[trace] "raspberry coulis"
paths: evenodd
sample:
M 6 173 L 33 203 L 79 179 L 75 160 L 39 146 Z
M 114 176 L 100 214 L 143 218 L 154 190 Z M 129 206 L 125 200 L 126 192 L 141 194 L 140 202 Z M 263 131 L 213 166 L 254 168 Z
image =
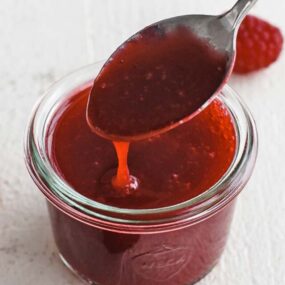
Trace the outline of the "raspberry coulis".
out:
M 87 109 L 87 118 L 92 130 L 108 139 L 115 140 L 132 141 L 150 136 L 155 132 L 161 133 L 180 123 L 197 111 L 222 85 L 225 76 L 228 55 L 217 50 L 204 40 L 197 37 L 186 27 L 179 26 L 168 31 L 159 26 L 147 28 L 129 40 L 113 54 L 95 79 Z
M 219 99 L 215 99 L 211 104 L 190 120 L 184 120 L 185 116 L 190 115 L 202 106 L 219 87 L 225 66 L 225 56 L 218 53 L 180 28 L 175 34 L 165 35 L 156 30 L 147 31 L 141 38 L 131 40 L 124 49 L 119 50 L 113 56 L 113 60 L 105 66 L 92 86 L 87 86 L 76 91 L 61 102 L 50 125 L 47 141 L 50 159 L 58 174 L 79 193 L 95 201 L 120 208 L 135 209 L 146 209 L 170 206 L 186 201 L 203 193 L 216 183 L 228 170 L 235 155 L 236 143 L 236 132 L 230 113 Z M 56 242 L 62 256 L 72 269 L 90 284 L 117 285 L 175 285 L 192 284 L 205 275 L 217 262 L 225 244 L 233 210 L 233 202 L 229 204 L 197 224 L 170 231 L 150 233 L 134 233 L 130 224 L 130 232 L 126 233 L 93 227 L 68 216 L 50 204 L 49 209 Z M 137 140 L 141 134 L 148 134 L 144 140 Z M 158 39 L 147 37 L 154 32 Z M 88 123 L 85 117 L 88 105 Z M 179 120 L 183 120 L 183 124 L 176 124 Z M 116 139 L 120 137 L 128 138 L 124 140 Z
M 168 30 L 159 25 L 147 27 L 116 50 L 104 66 L 95 80 L 89 99 L 87 110 L 87 120 L 92 130 L 105 138 L 113 140 L 118 160 L 118 169 L 112 180 L 113 187 L 119 192 L 130 193 L 138 188 L 141 180 L 140 191 L 146 188 L 162 188 L 171 195 L 169 188 L 174 183 L 173 189 L 180 187 L 179 180 L 185 180 L 179 172 L 179 167 L 184 168 L 187 186 L 194 194 L 193 187 L 188 180 L 191 171 L 190 156 L 185 156 L 185 161 L 180 165 L 176 165 L 169 160 L 164 162 L 158 153 L 154 160 L 149 157 L 148 164 L 154 168 L 157 160 L 164 164 L 168 163 L 172 164 L 161 168 L 171 168 L 174 179 L 179 181 L 173 182 L 168 176 L 172 174 L 166 171 L 163 181 L 158 185 L 152 186 L 153 182 L 148 181 L 153 176 L 147 170 L 142 168 L 142 162 L 132 162 L 130 157 L 131 164 L 140 163 L 140 167 L 132 167 L 131 173 L 128 168 L 128 160 L 129 142 L 151 137 L 156 134 L 161 134 L 185 122 L 214 95 L 223 83 L 227 64 L 227 54 L 217 50 L 204 40 L 197 37 L 186 27 L 178 26 Z M 188 149 L 188 145 L 183 146 L 182 141 L 176 140 L 176 144 L 166 143 L 165 149 L 173 147 L 175 148 Z M 136 168 L 139 168 L 139 176 L 143 176 L 143 180 L 135 175 Z M 142 199 L 141 194 L 135 192 L 131 195 L 138 196 Z M 168 157 L 172 159 L 172 152 Z M 154 198 L 150 195 L 150 201 Z M 179 159 L 174 157 L 174 161 Z M 163 186 L 164 182 L 168 186 Z
M 227 170 L 233 159 L 236 146 L 235 128 L 228 110 L 217 98 L 204 110 L 190 121 L 166 133 L 145 140 L 132 143 L 129 152 L 129 170 L 140 180 L 137 189 L 128 193 L 113 188 L 111 181 L 118 166 L 116 153 L 112 143 L 93 133 L 86 122 L 86 106 L 91 87 L 87 87 L 70 95 L 60 106 L 50 125 L 48 141 L 51 161 L 59 174 L 78 192 L 87 197 L 99 202 L 123 208 L 142 209 L 169 206 L 185 201 L 202 193 L 218 181 Z M 198 223 L 182 229 L 152 234 L 135 234 L 131 232 L 127 234 L 114 231 L 105 230 L 85 224 L 69 216 L 49 203 L 49 209 L 56 243 L 61 255 L 73 270 L 91 284 L 114 285 L 146 285 L 178 285 L 193 284 L 209 272 L 218 261 L 226 242 L 233 210 L 235 203 L 230 203 L 214 215 Z
M 236 142 L 235 131 L 230 114 L 220 101 L 216 100 L 198 115 L 188 122 L 166 133 L 144 140 L 132 143 L 129 150 L 128 163 L 131 172 L 138 180 L 138 187 L 129 193 L 117 191 L 112 185 L 111 181 L 117 170 L 118 163 L 115 150 L 112 143 L 93 133 L 87 124 L 85 114 L 90 87 L 75 93 L 62 103 L 50 126 L 49 142 L 51 151 L 51 159 L 61 175 L 75 190 L 89 198 L 109 205 L 126 208 L 153 208 L 167 206 L 179 203 L 192 198 L 200 194 L 216 183 L 228 169 L 234 157 Z

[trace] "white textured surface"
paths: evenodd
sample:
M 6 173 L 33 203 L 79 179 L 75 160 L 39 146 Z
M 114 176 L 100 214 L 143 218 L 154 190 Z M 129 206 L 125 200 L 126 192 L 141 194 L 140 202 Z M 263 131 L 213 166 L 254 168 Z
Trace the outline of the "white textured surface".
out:
M 155 20 L 176 15 L 190 13 L 217 13 L 231 6 L 234 0 L 82 0 L 0 0 L 0 7 L 0 245 L 0 284 L 11 285 L 55 285 L 76 285 L 81 283 L 62 266 L 56 255 L 43 197 L 36 189 L 24 168 L 22 144 L 23 133 L 30 111 L 35 101 L 52 82 L 72 70 L 102 58 L 106 58 L 115 47 L 132 33 Z M 260 150 L 255 172 L 247 188 L 240 197 L 228 245 L 220 263 L 199 285 L 280 285 L 285 284 L 285 195 L 284 191 L 285 177 L 285 163 L 285 114 L 284 110 L 285 100 L 285 59 L 283 54 L 282 58 L 269 69 L 246 77 L 233 77 L 231 85 L 240 93 L 251 109 L 259 126 Z M 273 21 L 285 31 L 285 2 L 282 0 L 260 1 L 253 12 Z

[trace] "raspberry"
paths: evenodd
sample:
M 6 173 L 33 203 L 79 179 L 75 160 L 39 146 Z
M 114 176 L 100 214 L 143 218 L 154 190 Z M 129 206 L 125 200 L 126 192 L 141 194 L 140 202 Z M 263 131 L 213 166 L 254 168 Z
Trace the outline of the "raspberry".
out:
M 263 20 L 258 18 L 254 16 L 247 16 L 241 25 L 240 29 L 238 33 L 237 42 L 237 53 L 236 62 L 234 68 L 234 73 L 247 73 L 264 68 L 268 66 L 277 60 L 281 52 L 283 43 L 283 38 L 280 30 L 276 27 Z

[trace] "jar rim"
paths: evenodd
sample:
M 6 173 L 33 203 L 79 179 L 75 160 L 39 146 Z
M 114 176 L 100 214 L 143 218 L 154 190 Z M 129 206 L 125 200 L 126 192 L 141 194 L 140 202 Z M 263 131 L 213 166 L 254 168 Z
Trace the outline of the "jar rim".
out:
M 101 69 L 103 62 L 99 62 L 82 68 L 66 76 L 51 87 L 35 106 L 26 133 L 25 146 L 25 157 L 27 167 L 34 181 L 49 201 L 69 215 L 88 224 L 104 228 L 125 230 L 121 228 L 131 226 L 136 229 L 163 230 L 178 226 L 182 227 L 190 223 L 195 223 L 208 217 L 231 201 L 244 187 L 252 173 L 257 154 L 257 133 L 255 123 L 249 111 L 238 95 L 227 84 L 215 98 L 221 101 L 231 113 L 236 130 L 237 142 L 235 155 L 230 166 L 224 175 L 212 186 L 198 196 L 178 204 L 165 207 L 149 209 L 130 209 L 111 206 L 94 201 L 80 194 L 58 175 L 56 171 L 52 166 L 49 159 L 47 150 L 46 139 L 49 123 L 55 111 L 64 98 L 79 88 L 83 89 L 92 84 L 93 80 Z

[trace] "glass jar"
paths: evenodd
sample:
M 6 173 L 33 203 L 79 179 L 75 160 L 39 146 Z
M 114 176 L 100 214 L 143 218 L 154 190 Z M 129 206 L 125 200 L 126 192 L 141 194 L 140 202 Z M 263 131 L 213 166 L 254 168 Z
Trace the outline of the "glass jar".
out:
M 58 82 L 47 92 L 34 109 L 27 131 L 25 145 L 26 165 L 35 183 L 46 197 L 54 235 L 60 257 L 66 266 L 78 275 L 89 284 L 108 285 L 175 285 L 193 284 L 207 274 L 218 262 L 226 242 L 237 195 L 241 192 L 251 175 L 257 155 L 257 136 L 255 124 L 248 110 L 234 91 L 227 86 L 215 98 L 222 101 L 230 112 L 236 129 L 237 145 L 234 159 L 230 167 L 221 179 L 209 189 L 197 197 L 179 204 L 163 208 L 149 209 L 124 209 L 110 206 L 88 199 L 77 192 L 59 176 L 49 160 L 47 146 L 48 126 L 62 100 L 77 90 L 91 85 L 102 66 L 102 62 L 84 68 L 71 74 Z

